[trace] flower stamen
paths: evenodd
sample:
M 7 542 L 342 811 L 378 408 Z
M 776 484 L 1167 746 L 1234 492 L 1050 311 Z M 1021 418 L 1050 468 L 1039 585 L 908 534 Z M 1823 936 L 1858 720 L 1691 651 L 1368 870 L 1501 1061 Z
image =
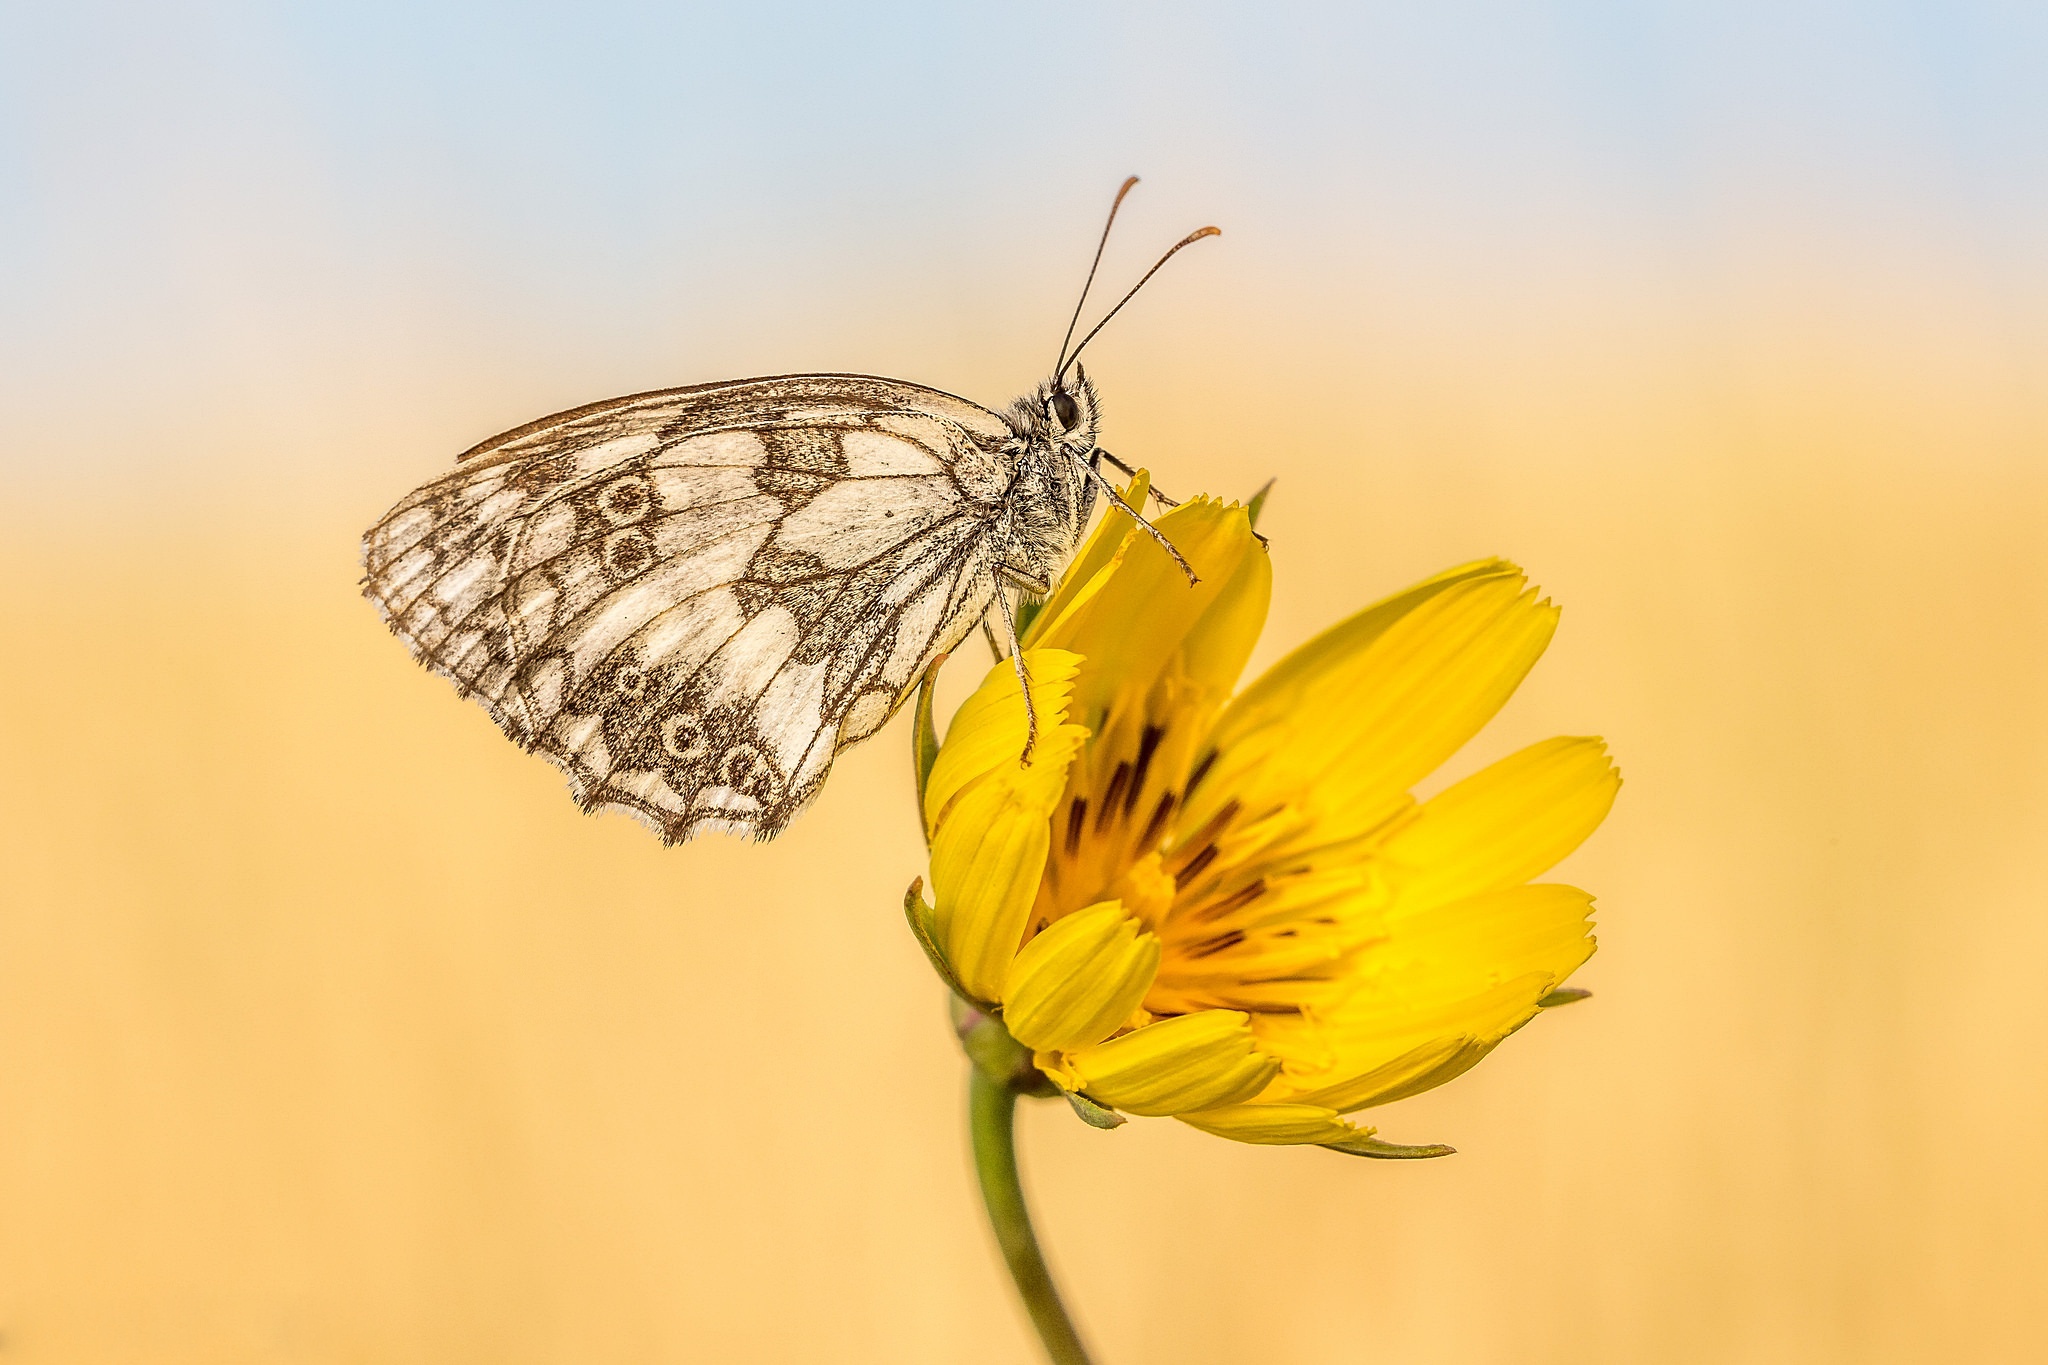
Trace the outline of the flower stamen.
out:
M 1138 848 L 1145 849 L 1155 848 L 1163 837 L 1167 824 L 1177 804 L 1176 794 L 1170 790 L 1162 793 L 1159 801 L 1139 840 Z
M 1176 893 L 1182 891 L 1216 860 L 1220 853 L 1218 845 L 1210 841 L 1174 874 Z
M 1165 726 L 1147 723 L 1142 730 L 1138 754 L 1135 763 L 1132 780 L 1124 802 L 1124 816 L 1127 821 L 1134 812 L 1145 785 L 1154 756 L 1166 732 Z
M 1188 918 L 1203 921 L 1219 919 L 1250 904 L 1266 893 L 1267 887 L 1265 879 L 1260 877 L 1222 899 L 1188 912 Z
M 1233 929 L 1213 937 L 1183 952 L 1185 956 L 1197 959 L 1205 958 L 1238 946 L 1245 943 L 1247 936 L 1244 930 Z

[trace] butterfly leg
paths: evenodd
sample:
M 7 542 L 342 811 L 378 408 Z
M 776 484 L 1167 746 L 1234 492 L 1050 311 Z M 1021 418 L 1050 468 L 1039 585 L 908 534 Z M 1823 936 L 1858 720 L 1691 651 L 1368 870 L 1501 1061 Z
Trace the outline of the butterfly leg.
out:
M 1106 491 L 1113 505 L 1123 510 L 1156 541 L 1162 546 L 1187 577 L 1191 586 L 1200 582 L 1198 576 L 1173 544 L 1137 510 L 1130 507 L 1123 499 L 1119 491 L 1107 479 L 1094 461 L 1090 460 L 1085 466 L 1089 475 Z
M 1090 460 L 1105 461 L 1128 478 L 1135 476 L 1135 470 L 1108 452 L 1097 447 Z M 1180 500 L 1169 498 L 1154 486 L 1149 489 L 1150 496 L 1162 506 L 1168 509 L 1181 505 Z
M 1013 610 L 1006 590 L 999 583 L 996 598 L 1006 629 L 1011 659 L 1018 677 L 1025 708 L 1027 727 L 1026 743 L 1020 758 L 1020 766 L 1028 766 L 1037 740 L 1037 720 L 1034 701 L 1031 693 L 1030 680 L 1016 629 Z
M 1050 596 L 1054 586 L 1050 577 L 1005 563 L 998 566 L 998 573 L 1002 579 L 1037 598 Z
M 1105 461 L 1128 477 L 1135 477 L 1135 470 L 1103 449 L 1097 448 L 1090 460 Z M 1182 502 L 1167 497 L 1155 488 L 1149 488 L 1150 496 L 1164 506 L 1170 508 L 1180 506 Z M 1253 530 L 1254 538 L 1263 546 L 1270 546 L 1269 538 Z M 1273 480 L 1268 480 L 1267 488 L 1271 487 Z

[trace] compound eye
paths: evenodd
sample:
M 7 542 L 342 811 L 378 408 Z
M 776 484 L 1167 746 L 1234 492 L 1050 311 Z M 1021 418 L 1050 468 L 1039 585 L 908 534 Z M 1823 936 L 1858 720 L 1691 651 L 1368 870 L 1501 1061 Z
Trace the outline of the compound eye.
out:
M 1079 415 L 1078 405 L 1072 396 L 1063 390 L 1054 394 L 1051 400 L 1052 411 L 1063 430 L 1070 430 L 1077 424 Z

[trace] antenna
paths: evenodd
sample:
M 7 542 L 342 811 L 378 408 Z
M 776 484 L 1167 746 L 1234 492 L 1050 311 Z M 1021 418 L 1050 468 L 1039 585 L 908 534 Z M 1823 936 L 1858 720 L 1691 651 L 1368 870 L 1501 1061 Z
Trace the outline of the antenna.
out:
M 1072 338 L 1106 245 L 1107 238 L 1123 199 L 1139 182 L 1139 177 L 1130 176 L 1123 183 L 1115 197 L 1083 288 L 1062 343 L 1055 369 L 1056 375 L 1064 372 L 1068 344 Z
M 1069 365 L 1073 364 L 1085 347 L 1102 329 L 1167 262 L 1182 249 L 1203 238 L 1220 235 L 1220 229 L 1214 226 L 1206 226 L 1189 234 L 1167 251 L 1160 259 L 1083 339 L 1069 355 L 1063 350 L 1063 359 L 1054 377 L 1054 385 L 1058 385 Z

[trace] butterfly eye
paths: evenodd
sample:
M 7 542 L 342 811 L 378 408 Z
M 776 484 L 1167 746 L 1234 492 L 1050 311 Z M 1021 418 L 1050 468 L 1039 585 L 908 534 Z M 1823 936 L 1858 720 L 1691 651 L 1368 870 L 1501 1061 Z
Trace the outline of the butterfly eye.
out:
M 1063 429 L 1071 429 L 1077 424 L 1079 414 L 1078 405 L 1071 395 L 1062 390 L 1054 394 L 1051 401 L 1053 414 Z

